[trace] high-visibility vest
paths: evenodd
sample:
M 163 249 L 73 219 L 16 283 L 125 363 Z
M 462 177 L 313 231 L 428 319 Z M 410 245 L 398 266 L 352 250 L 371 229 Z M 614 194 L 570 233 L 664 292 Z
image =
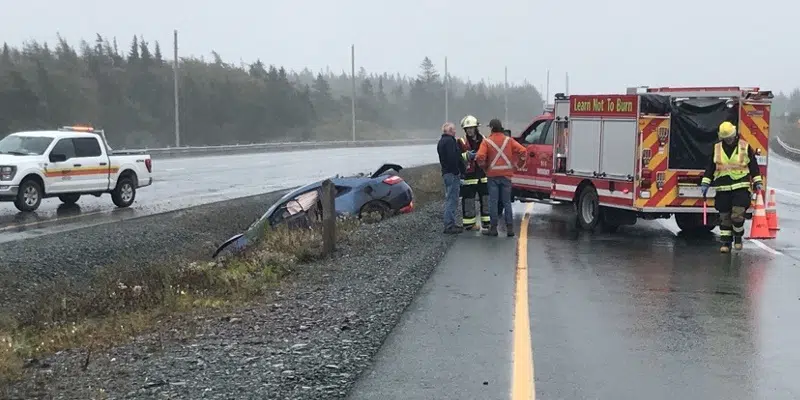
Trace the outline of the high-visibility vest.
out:
M 749 180 L 739 182 L 750 174 L 748 166 L 750 159 L 748 152 L 749 148 L 749 144 L 744 140 L 740 139 L 736 147 L 729 158 L 723 148 L 722 142 L 715 143 L 713 159 L 716 166 L 714 176 L 714 180 L 727 176 L 735 183 L 729 185 L 717 186 L 715 190 L 734 190 L 742 188 L 749 188 L 750 184 Z

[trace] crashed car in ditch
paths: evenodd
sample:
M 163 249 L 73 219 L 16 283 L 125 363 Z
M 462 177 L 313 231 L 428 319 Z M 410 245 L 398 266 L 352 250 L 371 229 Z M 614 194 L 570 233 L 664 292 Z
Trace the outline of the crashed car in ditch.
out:
M 385 164 L 369 176 L 363 175 L 330 178 L 336 189 L 335 210 L 337 216 L 352 216 L 360 218 L 368 215 L 377 217 L 381 220 L 392 215 L 413 212 L 413 190 L 397 173 L 403 168 L 396 164 Z M 321 189 L 324 179 L 287 192 L 277 201 L 259 218 L 250 225 L 245 232 L 233 236 L 220 245 L 211 257 L 216 258 L 219 254 L 239 251 L 261 238 L 265 230 L 281 225 L 285 225 L 291 228 L 308 228 L 322 219 Z

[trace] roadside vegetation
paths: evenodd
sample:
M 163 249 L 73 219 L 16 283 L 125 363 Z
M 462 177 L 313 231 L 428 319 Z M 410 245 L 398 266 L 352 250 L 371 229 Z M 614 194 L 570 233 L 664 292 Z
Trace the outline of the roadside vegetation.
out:
M 309 230 L 292 230 L 281 227 L 267 231 L 259 243 L 234 256 L 214 262 L 185 260 L 177 262 L 123 269 L 110 267 L 95 275 L 85 290 L 73 290 L 65 280 L 41 289 L 39 297 L 19 318 L 0 314 L 0 383 L 22 377 L 26 366 L 38 366 L 44 356 L 63 350 L 79 348 L 86 352 L 85 367 L 91 363 L 92 354 L 132 340 L 137 336 L 148 332 L 160 335 L 168 321 L 186 314 L 223 311 L 264 297 L 297 268 L 322 258 L 322 239 L 320 227 Z M 416 206 L 421 206 L 441 198 L 441 178 L 436 165 L 404 170 L 402 174 L 413 188 Z M 352 218 L 337 221 L 337 242 L 345 241 L 363 222 Z

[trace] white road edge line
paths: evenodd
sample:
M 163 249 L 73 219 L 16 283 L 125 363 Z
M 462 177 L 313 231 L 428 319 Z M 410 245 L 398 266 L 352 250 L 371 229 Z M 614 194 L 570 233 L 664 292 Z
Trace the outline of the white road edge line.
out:
M 783 255 L 783 253 L 777 250 L 770 247 L 759 240 L 755 239 L 747 239 L 751 242 L 760 248 L 774 255 Z
M 800 198 L 800 193 L 795 192 L 784 189 L 777 188 L 773 188 L 776 192 L 788 195 L 795 198 Z

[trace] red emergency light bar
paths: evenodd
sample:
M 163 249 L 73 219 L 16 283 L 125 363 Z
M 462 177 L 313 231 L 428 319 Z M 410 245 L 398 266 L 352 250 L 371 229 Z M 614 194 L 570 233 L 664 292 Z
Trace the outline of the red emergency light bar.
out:
M 94 128 L 90 126 L 65 126 L 61 128 L 58 130 L 65 131 L 86 132 L 95 132 Z

